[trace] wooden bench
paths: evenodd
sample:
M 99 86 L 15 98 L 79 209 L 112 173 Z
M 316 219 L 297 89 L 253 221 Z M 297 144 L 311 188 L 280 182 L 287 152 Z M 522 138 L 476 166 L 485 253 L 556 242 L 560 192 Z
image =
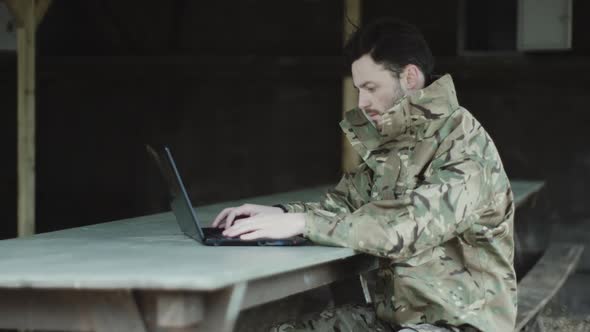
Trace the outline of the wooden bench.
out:
M 512 184 L 516 199 L 519 192 L 527 195 L 517 200 L 517 211 L 515 219 L 515 230 L 520 229 L 515 236 L 515 265 L 518 282 L 518 310 L 515 331 L 531 331 L 545 332 L 544 328 L 540 318 L 540 314 L 555 295 L 562 287 L 570 275 L 574 273 L 584 249 L 583 245 L 572 243 L 554 242 L 539 248 L 539 243 L 526 242 L 526 238 L 531 236 L 530 232 L 548 240 L 550 238 L 538 233 L 538 228 L 533 224 L 538 220 L 527 211 L 526 206 L 536 206 L 539 197 L 534 195 L 540 188 L 535 189 L 530 185 L 520 181 Z
M 532 268 L 524 276 L 520 281 L 518 285 L 518 311 L 515 332 L 522 331 L 526 326 L 529 332 L 531 328 L 543 331 L 542 327 L 534 326 L 541 323 L 537 321 L 538 315 L 545 306 L 563 285 L 569 276 L 574 272 L 582 253 L 584 249 L 583 245 L 567 243 L 552 243 L 545 251 L 541 257 Z

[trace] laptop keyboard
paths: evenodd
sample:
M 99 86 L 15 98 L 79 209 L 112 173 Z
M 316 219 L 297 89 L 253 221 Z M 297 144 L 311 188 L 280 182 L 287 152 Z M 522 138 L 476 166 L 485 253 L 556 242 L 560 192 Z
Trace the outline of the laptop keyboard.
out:
M 206 238 L 223 239 L 232 238 L 230 237 L 224 236 L 222 233 L 224 229 L 222 228 L 203 228 L 203 232 Z

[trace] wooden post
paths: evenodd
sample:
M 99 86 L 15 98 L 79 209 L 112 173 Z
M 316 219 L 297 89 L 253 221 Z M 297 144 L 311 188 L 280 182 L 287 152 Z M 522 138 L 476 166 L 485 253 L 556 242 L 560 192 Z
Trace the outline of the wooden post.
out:
M 357 28 L 353 25 L 360 26 L 361 18 L 361 0 L 344 0 L 343 34 L 343 40 L 345 43 L 351 33 Z M 343 101 L 343 113 L 357 106 L 358 100 L 358 95 L 355 91 L 351 75 L 346 75 L 343 79 L 342 85 Z M 350 172 L 359 164 L 359 157 L 345 137 L 343 137 L 343 141 L 342 168 L 343 172 Z
M 18 176 L 17 199 L 18 237 L 27 236 L 35 233 L 35 105 L 35 31 L 34 0 L 20 0 L 22 8 L 20 20 L 22 24 L 17 24 L 17 47 L 18 79 L 17 86 L 18 102 L 17 119 L 18 131 L 17 135 L 18 157 L 17 172 Z
M 17 165 L 18 182 L 17 195 L 18 237 L 27 236 L 35 233 L 35 144 L 36 137 L 35 132 L 35 56 L 36 52 L 35 43 L 36 29 L 50 4 L 50 0 L 6 0 L 7 6 L 15 17 L 17 29 L 17 54 L 18 70 L 17 94 L 18 102 L 17 119 L 18 133 L 17 146 L 18 150 Z

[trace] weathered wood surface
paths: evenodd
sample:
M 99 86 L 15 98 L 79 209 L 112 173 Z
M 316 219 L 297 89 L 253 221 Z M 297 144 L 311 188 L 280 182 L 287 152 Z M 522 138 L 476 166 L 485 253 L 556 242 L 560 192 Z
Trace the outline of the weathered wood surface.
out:
M 582 245 L 563 243 L 557 243 L 549 246 L 544 254 L 532 269 L 525 276 L 520 282 L 518 286 L 518 307 L 517 322 L 515 331 L 518 332 L 528 324 L 535 317 L 562 286 L 572 272 L 573 273 L 584 249 Z
M 0 287 L 7 288 L 32 287 L 36 288 L 97 289 L 155 289 L 214 290 L 224 288 L 243 281 L 257 279 L 349 257 L 355 254 L 351 249 L 315 246 L 293 247 L 204 247 L 181 233 L 171 213 L 165 213 L 42 234 L 27 238 L 0 241 Z M 248 201 L 267 204 L 298 199 L 318 199 L 324 188 L 315 189 L 256 198 Z M 243 203 L 239 201 L 198 208 L 198 215 L 209 223 L 221 208 Z
M 347 41 L 356 28 L 361 25 L 362 12 L 361 0 L 344 0 L 343 25 L 343 44 Z M 358 94 L 354 87 L 351 75 L 346 75 L 342 81 L 342 98 L 343 114 L 352 109 L 358 105 Z M 345 172 L 350 172 L 359 164 L 360 158 L 344 134 L 342 134 L 342 170 Z
M 51 0 L 5 0 L 7 6 L 15 19 L 17 31 L 17 61 L 18 65 L 17 72 L 18 77 L 17 82 L 17 121 L 18 129 L 17 152 L 17 172 L 18 176 L 17 189 L 17 228 L 19 236 L 27 236 L 35 233 L 35 173 L 35 147 L 36 135 L 35 131 L 36 121 L 35 105 L 36 39 L 36 29 L 46 12 L 50 4 Z
M 351 249 L 319 246 L 289 247 L 205 247 L 181 234 L 171 213 L 152 215 L 37 235 L 27 238 L 0 241 L 0 288 L 23 288 L 108 289 L 215 290 L 225 288 L 243 281 L 260 279 L 274 275 L 347 258 L 357 254 Z M 260 204 L 271 204 L 296 200 L 315 201 L 331 186 L 324 186 L 310 189 L 212 205 L 196 209 L 198 214 L 207 225 L 222 208 L 249 202 Z M 523 183 L 514 185 L 518 205 L 526 195 L 525 190 L 537 189 L 538 183 Z

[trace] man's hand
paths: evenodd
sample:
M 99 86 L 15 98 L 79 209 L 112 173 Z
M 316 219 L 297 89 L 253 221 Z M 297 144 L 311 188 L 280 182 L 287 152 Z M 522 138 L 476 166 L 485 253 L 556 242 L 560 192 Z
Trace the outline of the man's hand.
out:
M 286 214 L 260 214 L 242 220 L 233 226 L 223 231 L 223 235 L 230 237 L 239 237 L 244 240 L 252 240 L 261 238 L 282 239 L 302 234 L 305 228 L 305 213 L 288 213 Z
M 261 214 L 284 214 L 282 208 L 260 205 L 249 204 L 245 204 L 238 207 L 233 207 L 227 208 L 221 211 L 215 219 L 211 227 L 229 228 L 237 221 L 235 219 L 252 217 Z

